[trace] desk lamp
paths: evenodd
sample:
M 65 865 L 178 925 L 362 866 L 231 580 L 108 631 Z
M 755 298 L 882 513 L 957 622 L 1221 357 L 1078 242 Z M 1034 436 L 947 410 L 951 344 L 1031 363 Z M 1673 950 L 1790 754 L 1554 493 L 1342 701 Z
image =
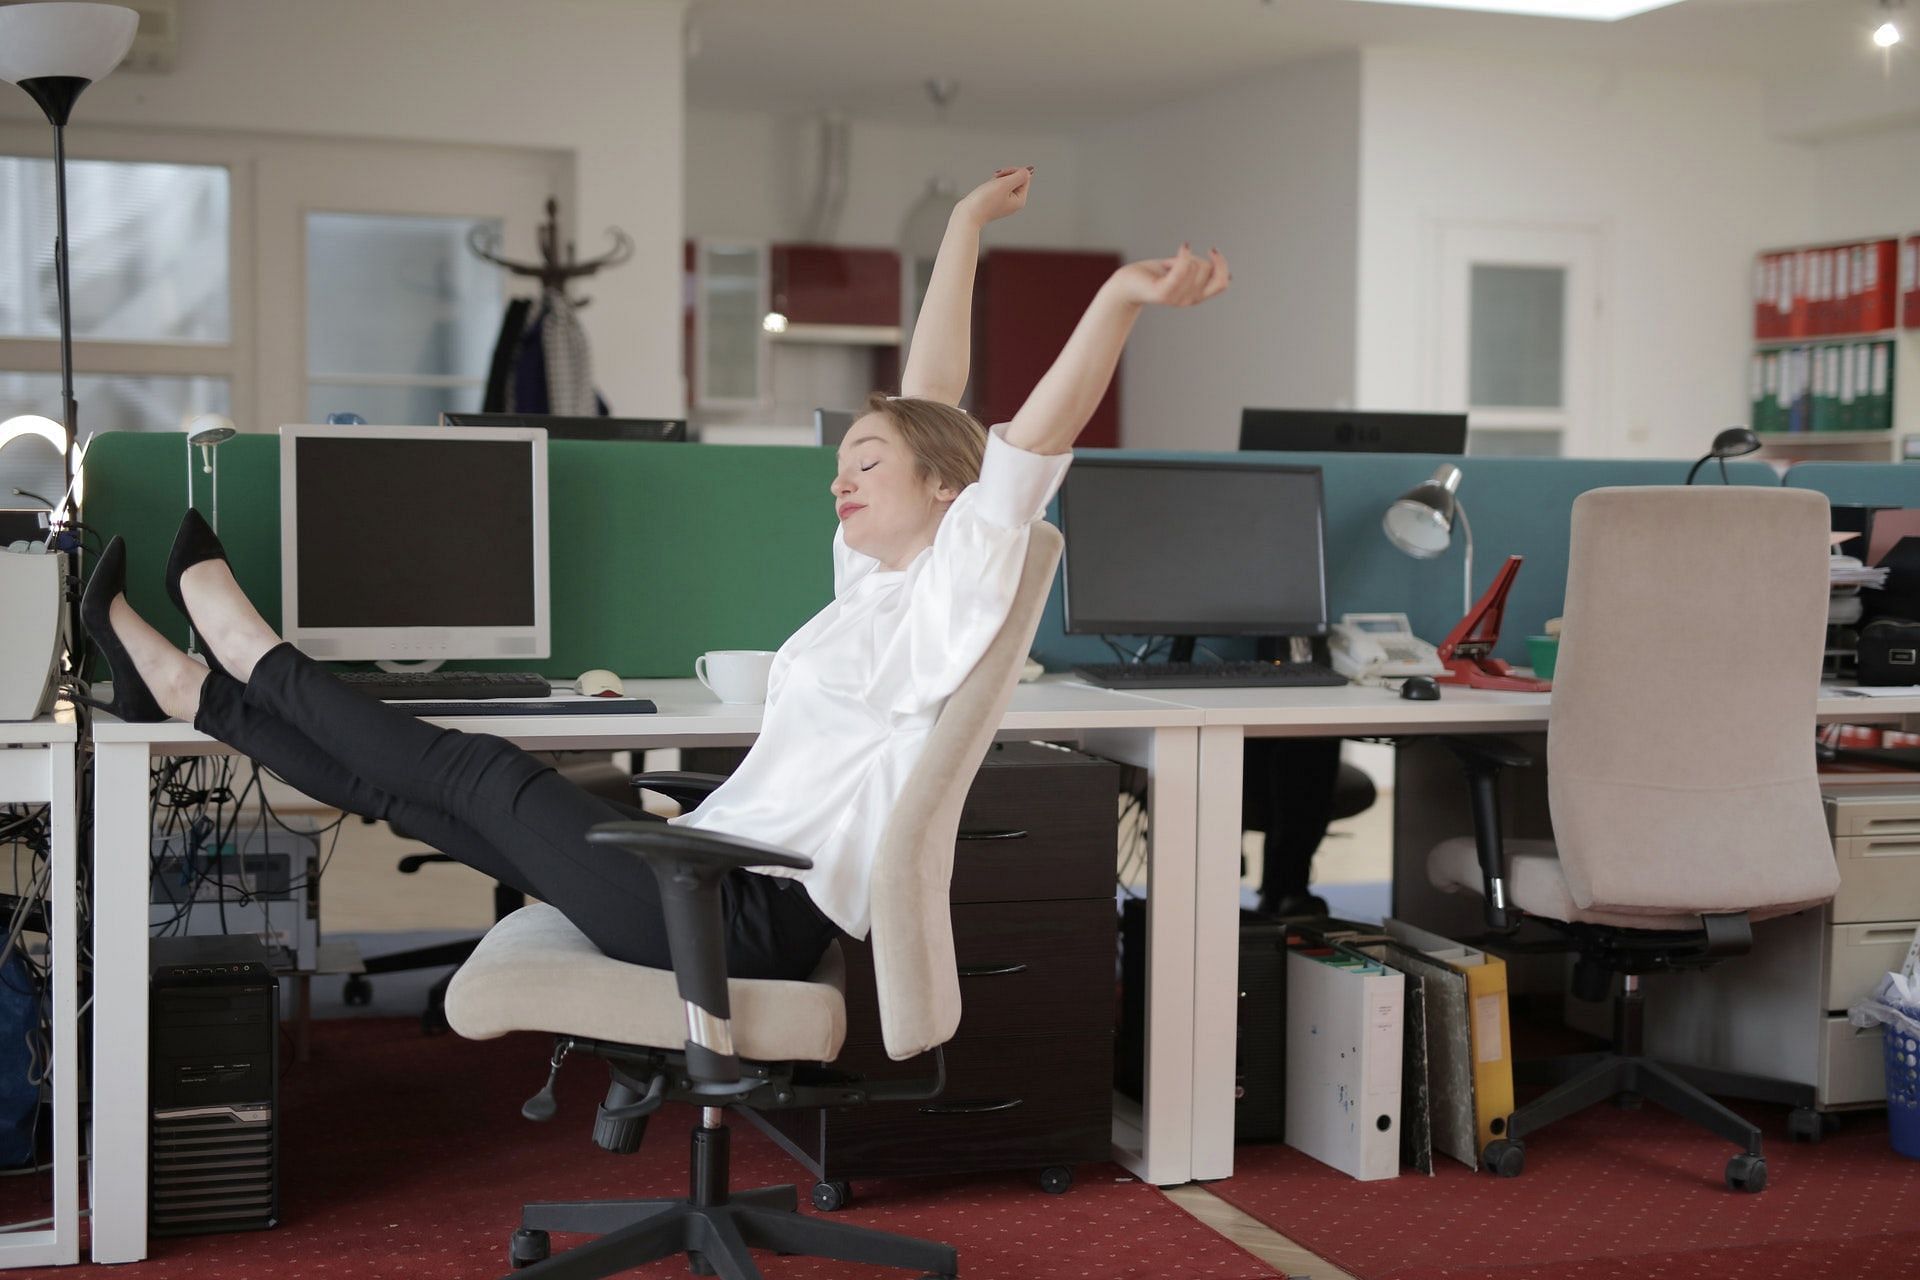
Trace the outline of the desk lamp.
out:
M 211 497 L 213 530 L 218 533 L 218 470 L 213 448 L 237 435 L 237 429 L 229 418 L 217 413 L 203 413 L 190 418 L 185 427 L 187 442 L 187 505 L 193 506 L 193 450 L 196 446 L 200 448 L 203 473 L 212 476 Z
M 1694 463 L 1687 475 L 1685 484 L 1692 485 L 1698 471 L 1706 462 L 1717 460 L 1723 483 L 1730 484 L 1725 465 L 1726 459 L 1748 455 L 1762 448 L 1761 442 L 1754 432 L 1744 426 L 1735 426 L 1718 433 L 1713 441 L 1709 452 Z
M 1430 477 L 1399 497 L 1383 516 L 1383 529 L 1396 547 L 1419 559 L 1434 559 L 1450 546 L 1453 521 L 1457 515 L 1465 536 L 1465 565 L 1463 587 L 1463 616 L 1438 648 L 1439 659 L 1449 669 L 1439 680 L 1473 687 L 1522 691 L 1546 691 L 1552 686 L 1547 681 L 1514 675 L 1508 663 L 1490 656 L 1498 637 L 1505 601 L 1523 558 L 1511 556 L 1477 605 L 1471 597 L 1473 544 L 1470 523 L 1456 495 L 1463 475 L 1455 465 L 1443 462 Z

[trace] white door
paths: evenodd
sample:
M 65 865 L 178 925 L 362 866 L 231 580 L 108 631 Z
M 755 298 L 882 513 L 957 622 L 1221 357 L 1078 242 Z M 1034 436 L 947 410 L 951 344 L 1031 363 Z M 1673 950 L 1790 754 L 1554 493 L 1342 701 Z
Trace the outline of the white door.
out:
M 1597 227 L 1441 222 L 1436 225 L 1440 276 L 1431 385 L 1436 407 L 1469 413 L 1469 453 L 1484 455 L 1597 456 L 1614 452 L 1601 427 L 1600 391 L 1604 364 L 1599 283 L 1604 237 Z

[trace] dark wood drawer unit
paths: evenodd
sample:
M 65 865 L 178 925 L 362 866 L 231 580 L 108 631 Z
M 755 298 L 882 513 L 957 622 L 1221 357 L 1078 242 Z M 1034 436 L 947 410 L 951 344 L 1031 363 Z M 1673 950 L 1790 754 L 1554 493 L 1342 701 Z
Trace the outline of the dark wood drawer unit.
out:
M 1004 743 L 991 749 L 963 808 L 952 885 L 952 915 L 963 1005 L 959 1031 L 946 1048 L 948 1084 L 942 1097 L 926 1102 L 765 1113 L 758 1122 L 822 1179 L 814 1203 L 837 1208 L 853 1178 L 1028 1168 L 1048 1171 L 1042 1185 L 1063 1191 L 1074 1163 L 1106 1159 L 1110 1149 L 1115 916 L 1113 886 L 1117 833 L 1118 766 L 1074 751 L 1034 743 Z M 868 944 L 841 943 L 847 956 L 849 1035 L 835 1068 L 879 1079 L 932 1078 L 933 1055 L 894 1063 L 883 1050 Z

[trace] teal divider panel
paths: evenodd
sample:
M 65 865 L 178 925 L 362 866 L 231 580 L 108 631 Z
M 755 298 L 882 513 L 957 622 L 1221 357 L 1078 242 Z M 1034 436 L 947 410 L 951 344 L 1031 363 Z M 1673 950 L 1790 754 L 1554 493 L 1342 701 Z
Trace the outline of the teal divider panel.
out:
M 736 447 L 554 440 L 548 444 L 553 654 L 548 660 L 455 664 L 483 668 L 531 668 L 557 679 L 600 666 L 631 676 L 690 676 L 695 656 L 714 648 L 776 648 L 832 597 L 831 542 L 836 523 L 828 490 L 835 467 L 834 451 L 820 448 Z M 86 457 L 85 519 L 103 537 L 124 534 L 129 546 L 129 602 L 175 640 L 184 643 L 186 626 L 164 595 L 165 559 L 186 500 L 185 444 L 180 433 L 106 433 L 96 438 Z M 279 440 L 276 435 L 244 434 L 219 447 L 220 531 L 239 581 L 270 623 L 280 621 Z M 408 551 L 407 511 L 380 511 L 367 515 L 390 526 L 393 556 Z M 210 514 L 211 487 L 194 454 L 195 501 Z
M 1453 545 L 1437 559 L 1419 561 L 1394 548 L 1382 530 L 1382 516 L 1393 501 L 1449 461 L 1464 472 L 1458 495 L 1474 531 L 1474 598 L 1486 589 L 1510 553 L 1526 557 L 1507 601 L 1497 656 L 1526 665 L 1525 639 L 1563 611 L 1571 505 L 1578 494 L 1597 487 L 1682 483 L 1692 462 L 1672 460 L 1491 458 L 1342 453 L 1214 453 L 1122 450 L 1120 456 L 1183 460 L 1243 459 L 1317 466 L 1323 471 L 1330 619 L 1352 612 L 1405 612 L 1416 635 L 1437 645 L 1461 618 L 1464 540 L 1456 523 Z M 1087 661 L 1111 661 L 1115 655 L 1099 637 L 1065 635 L 1062 586 L 1056 582 L 1036 636 L 1035 653 L 1051 671 Z M 1735 483 L 1775 485 L 1778 477 L 1765 463 L 1730 463 L 1729 476 Z M 1224 657 L 1251 656 L 1251 641 L 1205 641 Z M 1057 500 L 1048 517 L 1058 523 Z
M 1920 464 L 1823 462 L 1808 462 L 1790 466 L 1783 481 L 1786 486 L 1809 489 L 1826 494 L 1832 504 L 1920 508 Z

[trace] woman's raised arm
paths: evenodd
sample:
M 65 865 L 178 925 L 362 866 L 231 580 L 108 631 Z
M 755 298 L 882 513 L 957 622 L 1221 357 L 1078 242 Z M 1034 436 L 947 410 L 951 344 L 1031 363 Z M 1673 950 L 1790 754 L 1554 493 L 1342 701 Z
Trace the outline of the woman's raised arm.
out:
M 915 323 L 902 380 L 902 394 L 957 406 L 965 390 L 969 374 L 973 286 L 982 228 L 988 223 L 1023 209 L 1033 180 L 1032 166 L 1002 169 L 956 204 L 937 255 L 927 291 Z

